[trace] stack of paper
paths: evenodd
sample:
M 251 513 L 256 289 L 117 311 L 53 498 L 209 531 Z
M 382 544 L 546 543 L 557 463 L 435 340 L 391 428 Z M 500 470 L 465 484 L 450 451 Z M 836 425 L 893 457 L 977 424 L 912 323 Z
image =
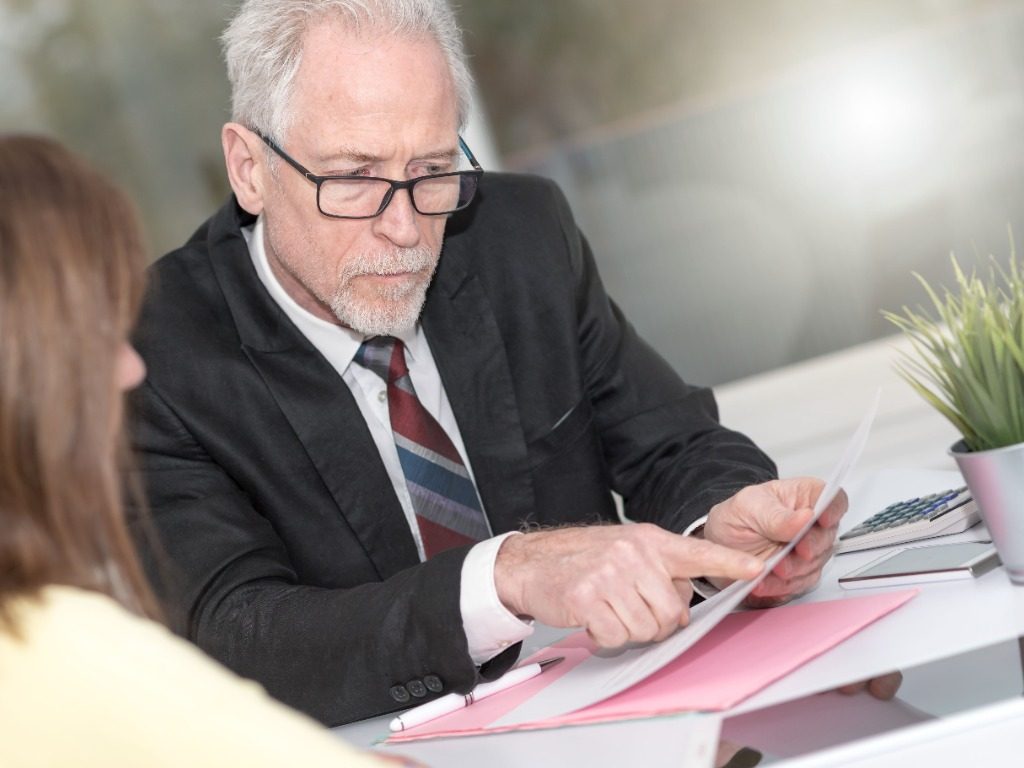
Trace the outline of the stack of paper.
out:
M 717 711 L 727 709 L 814 658 L 911 599 L 917 589 L 738 613 L 727 616 L 696 644 L 651 677 L 603 701 L 549 717 L 530 718 L 530 702 L 589 661 L 607 661 L 593 654 L 595 649 L 582 631 L 536 654 L 532 661 L 551 656 L 565 656 L 566 660 L 536 678 L 459 711 L 391 737 L 388 742 L 565 726 L 653 716 L 686 711 Z M 571 707 L 571 694 L 563 700 Z

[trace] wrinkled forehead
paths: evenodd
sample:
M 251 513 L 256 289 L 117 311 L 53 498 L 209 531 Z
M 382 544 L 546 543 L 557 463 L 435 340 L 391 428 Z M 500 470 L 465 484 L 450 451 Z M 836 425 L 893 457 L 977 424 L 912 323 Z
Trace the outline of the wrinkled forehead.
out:
M 403 34 L 364 28 L 355 29 L 338 19 L 326 19 L 306 29 L 304 36 L 301 60 L 293 82 L 289 126 L 304 130 L 323 131 L 332 129 L 360 132 L 373 130 L 393 133 L 422 134 L 430 131 L 447 130 L 454 133 L 458 125 L 458 108 L 455 86 L 447 60 L 437 41 L 429 34 Z

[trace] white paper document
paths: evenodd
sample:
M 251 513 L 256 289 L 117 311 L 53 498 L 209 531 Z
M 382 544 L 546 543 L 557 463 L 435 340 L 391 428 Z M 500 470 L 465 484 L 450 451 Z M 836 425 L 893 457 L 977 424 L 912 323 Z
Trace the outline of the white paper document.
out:
M 498 726 L 513 725 L 551 718 L 586 707 L 608 698 L 638 683 L 669 663 L 697 642 L 737 606 L 775 567 L 810 529 L 835 497 L 863 450 L 880 400 L 879 390 L 828 479 L 815 505 L 813 516 L 788 544 L 766 561 L 765 570 L 754 580 L 736 582 L 692 609 L 689 624 L 662 642 L 648 646 L 626 650 L 614 656 L 593 656 L 577 666 L 494 724 Z

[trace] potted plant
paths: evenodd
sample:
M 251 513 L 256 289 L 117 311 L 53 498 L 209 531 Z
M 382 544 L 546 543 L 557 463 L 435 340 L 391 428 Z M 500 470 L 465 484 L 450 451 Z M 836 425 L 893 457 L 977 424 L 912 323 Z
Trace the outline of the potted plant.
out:
M 1024 585 L 1024 279 L 1012 248 L 1010 262 L 1005 270 L 993 258 L 986 275 L 965 274 L 954 256 L 952 260 L 956 281 L 955 290 L 934 291 L 920 275 L 915 275 L 927 293 L 934 309 L 934 315 L 922 308 L 915 310 L 904 307 L 902 313 L 883 312 L 886 318 L 900 328 L 912 343 L 911 351 L 904 353 L 896 366 L 901 376 L 956 427 L 963 438 L 949 448 L 981 513 L 1012 582 Z

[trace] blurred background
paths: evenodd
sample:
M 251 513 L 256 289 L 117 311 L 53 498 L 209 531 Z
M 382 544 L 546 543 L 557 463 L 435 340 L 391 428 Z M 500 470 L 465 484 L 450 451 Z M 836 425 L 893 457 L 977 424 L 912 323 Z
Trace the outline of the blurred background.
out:
M 1024 237 L 1024 0 L 560 0 L 552 3 L 463 0 L 459 11 L 478 84 L 478 108 L 467 139 L 487 168 L 544 174 L 560 182 L 594 251 L 609 292 L 640 330 L 686 379 L 712 386 L 889 334 L 879 311 L 924 300 L 912 271 L 936 283 L 951 283 L 950 251 L 967 264 L 992 252 L 1004 260 L 1010 251 L 1010 228 Z M 228 90 L 216 40 L 235 3 L 212 0 L 0 0 L 0 131 L 29 130 L 55 134 L 117 178 L 132 192 L 145 217 L 154 254 L 182 243 L 227 195 L 218 131 L 228 114 Z

